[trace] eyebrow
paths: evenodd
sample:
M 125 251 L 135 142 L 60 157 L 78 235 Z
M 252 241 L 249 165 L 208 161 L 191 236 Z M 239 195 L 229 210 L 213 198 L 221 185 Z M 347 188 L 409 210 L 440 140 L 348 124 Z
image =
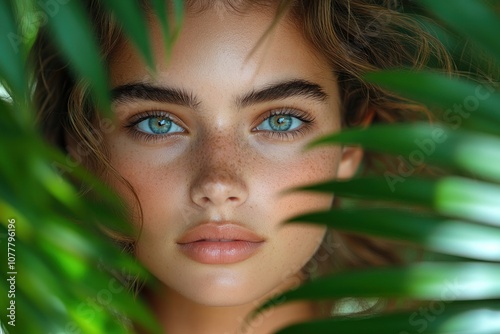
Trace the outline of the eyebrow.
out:
M 298 79 L 275 83 L 259 90 L 255 90 L 246 95 L 236 102 L 239 106 L 243 107 L 258 103 L 288 98 L 291 97 L 300 96 L 317 100 L 321 102 L 326 100 L 328 96 L 320 85 L 304 80 Z
M 112 103 L 124 103 L 136 100 L 146 100 L 158 102 L 175 104 L 189 107 L 193 109 L 196 109 L 200 103 L 193 94 L 185 90 L 176 88 L 155 86 L 147 83 L 131 83 L 115 87 L 111 91 Z
M 196 98 L 192 92 L 177 88 L 155 86 L 147 83 L 131 83 L 115 87 L 111 91 L 112 103 L 124 103 L 136 100 L 147 100 L 174 104 L 188 107 L 195 109 L 200 105 L 200 101 Z M 321 102 L 327 99 L 328 95 L 320 85 L 301 79 L 294 79 L 271 84 L 261 89 L 252 91 L 236 100 L 236 104 L 240 107 L 244 107 L 255 104 L 265 102 L 299 96 L 316 100 Z

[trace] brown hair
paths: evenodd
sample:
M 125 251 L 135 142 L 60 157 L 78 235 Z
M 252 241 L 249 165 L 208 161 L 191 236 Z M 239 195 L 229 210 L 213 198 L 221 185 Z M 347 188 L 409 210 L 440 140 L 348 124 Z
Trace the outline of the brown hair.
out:
M 386 123 L 419 120 L 430 117 L 427 109 L 422 105 L 398 96 L 362 79 L 363 74 L 369 71 L 400 67 L 419 69 L 431 67 L 452 74 L 454 66 L 444 47 L 412 17 L 404 13 L 400 0 L 322 0 L 313 1 L 303 0 L 281 0 L 277 17 L 287 9 L 290 17 L 312 46 L 326 57 L 336 75 L 341 90 L 343 123 L 345 127 L 364 126 L 368 123 Z M 40 126 L 49 141 L 66 151 L 65 134 L 71 136 L 79 145 L 81 162 L 99 175 L 112 174 L 132 189 L 125 179 L 121 178 L 108 161 L 101 134 L 105 130 L 101 124 L 97 124 L 96 111 L 89 98 L 86 85 L 72 76 L 68 66 L 56 51 L 46 31 L 42 28 L 30 53 L 34 68 L 34 100 L 38 109 Z M 316 271 L 322 272 L 327 270 L 392 264 L 402 262 L 394 250 L 394 245 L 380 240 L 333 231 L 325 237 L 325 241 L 336 244 L 334 254 L 321 263 Z M 111 54 L 123 35 L 114 18 L 102 8 L 98 0 L 87 0 L 87 7 L 100 47 L 104 61 L 109 63 Z M 365 153 L 362 173 L 368 173 L 377 168 L 390 168 L 396 164 L 381 155 Z M 235 10 L 244 10 L 243 5 L 270 5 L 279 1 L 259 1 L 225 0 L 224 4 Z M 195 10 L 202 10 L 215 2 L 211 1 L 188 0 L 187 6 L 197 6 Z M 133 240 L 123 238 L 123 242 L 132 244 Z M 331 313 L 331 304 L 324 312 Z

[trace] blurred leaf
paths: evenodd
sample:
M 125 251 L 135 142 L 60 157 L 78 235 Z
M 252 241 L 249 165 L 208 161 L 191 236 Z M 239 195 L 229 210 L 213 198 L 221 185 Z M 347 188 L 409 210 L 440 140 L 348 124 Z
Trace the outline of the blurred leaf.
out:
M 406 241 L 436 252 L 475 259 L 500 262 L 500 229 L 494 227 L 469 223 L 464 221 L 453 220 L 433 215 L 420 213 L 415 210 L 399 210 L 383 208 L 357 208 L 333 209 L 329 211 L 309 213 L 294 218 L 289 222 L 308 222 L 325 225 L 336 230 L 358 233 L 401 241 Z
M 73 69 L 80 77 L 88 81 L 97 103 L 102 110 L 110 112 L 110 98 L 108 90 L 108 79 L 101 60 L 99 50 L 95 41 L 90 24 L 80 1 L 71 1 L 61 4 L 55 2 L 53 11 L 48 20 L 49 26 L 55 41 Z M 83 47 L 75 47 L 76 40 Z
M 168 13 L 167 4 L 164 0 L 151 0 L 152 5 L 155 13 L 159 20 L 162 28 L 164 45 L 164 49 L 166 52 L 166 61 L 169 62 L 170 53 L 174 42 L 178 36 L 181 28 L 184 15 L 184 2 L 180 0 L 174 0 L 172 4 L 174 14 L 174 18 L 175 22 L 172 24 L 170 21 Z
M 492 7 L 487 6 L 484 1 L 477 0 L 473 1 L 469 0 L 455 0 L 451 6 L 447 1 L 421 0 L 421 3 L 430 10 L 438 17 L 447 23 L 457 31 L 463 35 L 470 38 L 475 44 L 480 46 L 490 53 L 498 61 L 500 61 L 500 40 L 491 32 L 496 31 L 500 31 L 500 17 L 496 14 Z
M 66 325 L 77 330 L 78 326 L 87 333 L 102 333 L 102 327 L 113 328 L 113 333 L 118 333 L 118 325 L 114 314 L 123 313 L 147 328 L 160 332 L 148 310 L 124 288 L 118 293 L 117 284 L 113 284 L 113 302 L 104 313 L 102 304 L 90 303 L 94 315 L 88 320 L 88 313 L 78 312 L 78 308 L 86 298 L 106 292 L 113 277 L 109 272 L 95 270 L 99 265 L 124 270 L 131 274 L 146 277 L 144 269 L 130 256 L 126 256 L 97 230 L 99 225 L 121 227 L 127 222 L 111 209 L 123 211 L 120 203 L 114 200 L 115 196 L 108 190 L 100 195 L 100 201 L 93 203 L 80 197 L 68 181 L 61 179 L 51 167 L 50 159 L 60 159 L 61 155 L 45 145 L 36 132 L 28 132 L 13 121 L 10 112 L 0 113 L 0 119 L 12 124 L 12 143 L 1 143 L 9 159 L 0 159 L 0 170 L 2 178 L 0 185 L 0 212 L 12 205 L 18 212 L 11 215 L 17 219 L 16 246 L 18 272 L 16 298 L 22 311 L 17 328 L 22 332 L 38 332 L 39 328 L 56 332 L 67 331 Z M 0 291 L 6 291 L 6 281 L 2 281 Z M 85 220 L 78 225 L 74 220 L 80 216 Z M 106 189 L 101 185 L 95 183 L 95 190 Z M 17 293 L 25 295 L 26 299 L 17 299 Z M 36 272 L 38 275 L 20 275 L 28 272 Z M 31 321 L 20 321 L 25 316 Z M 29 183 L 29 192 L 25 185 Z M 33 310 L 33 314 L 24 311 Z M 7 106 L 0 103 L 0 108 Z
M 22 42 L 23 38 L 14 19 L 14 14 L 10 2 L 3 0 L 0 3 L 0 36 L 3 36 L 0 39 L 0 83 L 5 82 L 15 95 L 24 96 L 27 87 L 26 82 L 26 73 L 23 61 L 22 53 L 24 52 Z
M 122 24 L 124 31 L 136 46 L 138 50 L 145 60 L 147 65 L 152 71 L 155 67 L 150 40 L 146 24 L 144 13 L 138 1 L 105 0 L 103 2 Z
M 337 181 L 333 180 L 300 187 L 292 189 L 291 191 L 311 191 L 329 193 L 333 193 L 337 196 L 350 197 L 360 199 L 366 199 L 382 201 L 389 201 L 403 203 L 409 203 L 416 206 L 431 207 L 433 204 L 433 198 L 436 191 L 437 184 L 436 180 L 420 179 L 408 177 L 396 187 L 391 188 L 386 178 L 374 177 L 362 177 L 343 181 Z
M 440 180 L 438 186 L 435 199 L 435 206 L 439 212 L 453 216 L 468 218 L 468 219 L 500 226 L 500 186 L 468 179 L 448 177 Z
M 267 301 L 254 312 L 252 316 L 273 306 L 302 299 L 313 300 L 319 300 L 346 297 L 405 297 L 420 300 L 433 300 L 448 301 L 463 300 L 500 299 L 500 275 L 500 264 L 495 264 L 472 262 L 449 263 L 429 262 L 420 263 L 398 268 L 392 267 L 343 272 L 327 277 L 322 277 L 302 285 L 295 289 L 276 296 Z
M 464 79 L 451 78 L 442 74 L 430 72 L 403 70 L 390 70 L 381 72 L 374 72 L 366 74 L 365 78 L 402 95 L 407 97 L 427 104 L 431 106 L 439 106 L 445 110 L 440 120 L 454 128 L 458 128 L 460 125 L 470 123 L 477 126 L 486 127 L 490 121 L 497 126 L 500 124 L 500 112 L 496 112 L 496 107 L 500 102 L 500 94 L 496 93 L 494 88 L 485 84 L 469 82 Z M 499 129 L 493 133 L 500 134 Z
M 500 164 L 500 141 L 498 137 L 470 131 L 456 131 L 445 126 L 420 123 L 406 124 L 374 125 L 366 129 L 350 129 L 321 138 L 313 142 L 311 146 L 330 144 L 361 145 L 366 149 L 396 155 L 399 161 L 398 174 L 389 175 L 394 178 L 390 183 L 394 185 L 404 182 L 405 178 L 414 174 L 417 168 L 429 164 L 433 164 L 470 173 L 473 175 L 493 180 L 500 181 L 500 169 L 496 167 Z M 389 173 L 385 173 L 386 178 Z
M 176 36 L 176 34 L 180 32 L 180 29 L 184 20 L 185 11 L 184 13 L 185 1 L 183 0 L 173 0 L 173 3 L 174 15 L 177 28 L 173 31 L 175 32 L 174 36 Z
M 355 334 L 364 333 L 369 329 L 371 333 L 398 334 L 420 333 L 431 334 L 463 334 L 467 333 L 482 334 L 496 334 L 500 332 L 500 307 L 498 301 L 474 303 L 454 303 L 439 301 L 425 304 L 416 311 L 367 317 L 357 317 L 337 319 L 333 318 L 293 325 L 277 332 L 277 334 L 330 333 Z
M 341 196 L 378 201 L 388 201 L 432 209 L 443 215 L 464 218 L 494 225 L 500 226 L 500 186 L 458 177 L 448 177 L 437 180 L 431 180 L 401 177 L 401 181 L 396 186 L 392 183 L 392 176 L 384 179 L 371 177 L 365 178 L 358 178 L 346 181 L 330 181 L 298 188 L 291 190 L 313 191 L 331 193 Z
M 34 126 L 35 118 L 24 96 L 28 86 L 23 47 L 29 44 L 23 42 L 12 7 L 24 8 L 22 4 L 1 0 L 0 5 L 0 32 L 5 38 L 0 43 L 0 80 L 14 96 L 11 105 L 0 101 L 0 141 L 2 156 L 9 158 L 0 160 L 0 209 L 16 217 L 18 224 L 16 244 L 18 277 L 16 299 L 19 303 L 19 331 L 23 333 L 52 332 L 127 333 L 119 318 L 125 316 L 157 333 L 162 331 L 142 302 L 134 298 L 118 280 L 117 275 L 136 275 L 147 280 L 146 270 L 102 235 L 102 228 L 134 236 L 125 206 L 100 180 L 77 164 L 68 164 L 66 156 L 47 146 Z M 408 125 L 374 126 L 367 130 L 348 130 L 322 139 L 315 144 L 360 144 L 366 149 L 395 155 L 399 162 L 395 172 L 386 171 L 381 178 L 363 178 L 342 182 L 328 182 L 303 188 L 367 201 L 368 208 L 338 209 L 295 217 L 292 221 L 323 224 L 339 230 L 409 242 L 437 252 L 484 261 L 499 261 L 500 188 L 498 184 L 466 178 L 462 175 L 500 182 L 499 94 L 490 86 L 451 78 L 436 73 L 399 70 L 367 74 L 368 79 L 408 97 L 445 110 L 437 117 L 449 126 Z M 459 257 L 456 263 L 423 263 L 396 268 L 383 268 L 341 273 L 315 280 L 270 301 L 263 308 L 299 299 L 323 300 L 332 298 L 373 297 L 414 298 L 420 300 L 432 300 L 446 305 L 441 315 L 424 324 L 428 333 L 499 333 L 500 263 L 463 262 Z M 101 109 L 110 111 L 107 77 L 92 30 L 81 1 L 30 1 L 46 16 L 49 27 L 59 51 L 68 61 L 76 79 L 88 83 Z M 494 12 L 480 2 L 459 0 L 452 3 L 425 0 L 424 4 L 452 27 L 500 60 L 500 42 L 492 32 L 500 30 L 500 23 Z M 383 334 L 420 331 L 424 327 L 415 328 L 412 316 L 419 311 L 362 318 L 325 320 L 291 327 L 287 332 L 310 333 L 332 332 L 349 333 L 377 332 Z M 145 17 L 138 1 L 103 0 L 115 17 L 152 70 L 154 63 Z M 151 4 L 160 22 L 168 55 L 184 17 L 184 1 L 176 0 L 169 6 L 166 1 L 152 0 Z M 443 178 L 417 179 L 411 176 L 427 163 L 449 168 Z M 83 196 L 63 175 L 75 178 L 94 191 Z M 5 272 L 0 272 L 0 293 L 6 296 L 7 286 Z M 468 42 L 454 39 L 450 44 L 459 49 Z M 4 217 L 0 221 L 0 235 L 6 231 Z M 290 2 L 284 1 L 278 11 L 279 17 Z M 0 299 L 0 306 L 5 308 L 6 300 Z
M 155 13 L 160 23 L 163 35 L 164 49 L 167 53 L 166 60 L 168 61 L 170 54 L 171 49 L 173 40 L 173 37 L 170 30 L 170 22 L 169 17 L 167 13 L 167 3 L 162 0 L 151 0 L 152 5 L 154 9 L 154 13 Z
M 459 36 L 451 32 L 450 30 L 434 21 L 432 21 L 427 17 L 419 15 L 412 15 L 412 18 L 419 22 L 420 25 L 429 33 L 440 41 L 449 52 L 458 69 L 462 73 L 478 74 L 483 76 L 487 75 L 494 79 L 499 77 L 500 72 L 500 68 L 498 64 L 492 61 L 487 52 L 482 50 Z

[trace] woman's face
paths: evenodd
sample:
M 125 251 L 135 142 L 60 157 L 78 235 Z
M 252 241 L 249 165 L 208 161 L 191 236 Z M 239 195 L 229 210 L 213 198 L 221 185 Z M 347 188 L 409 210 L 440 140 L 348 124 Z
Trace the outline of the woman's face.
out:
M 314 138 L 340 129 L 339 96 L 336 80 L 326 61 L 308 45 L 299 32 L 287 20 L 282 20 L 261 46 L 252 54 L 253 49 L 272 21 L 273 14 L 255 10 L 242 15 L 216 8 L 188 15 L 168 61 L 163 50 L 162 35 L 156 22 L 149 23 L 158 74 L 152 76 L 131 44 L 122 43 L 112 57 L 110 72 L 114 95 L 113 107 L 116 114 L 114 131 L 104 134 L 113 166 L 135 189 L 143 210 L 142 231 L 136 245 L 136 255 L 155 276 L 168 287 L 196 302 L 209 305 L 238 305 L 260 298 L 273 289 L 285 285 L 315 253 L 325 233 L 325 228 L 294 224 L 283 226 L 282 222 L 301 213 L 329 208 L 334 197 L 304 192 L 281 193 L 289 188 L 338 177 L 347 178 L 355 171 L 357 155 L 344 153 L 337 147 L 325 147 L 304 151 L 304 146 Z M 133 195 L 119 182 L 110 181 L 134 208 Z

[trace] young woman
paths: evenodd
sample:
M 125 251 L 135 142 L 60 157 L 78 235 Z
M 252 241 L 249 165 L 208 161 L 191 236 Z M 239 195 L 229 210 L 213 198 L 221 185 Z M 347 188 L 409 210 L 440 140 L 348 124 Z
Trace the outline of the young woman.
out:
M 74 81 L 63 61 L 53 53 L 49 35 L 42 30 L 33 49 L 36 73 L 35 99 L 39 106 L 41 123 L 49 139 L 99 175 L 125 199 L 131 210 L 131 219 L 141 233 L 128 243 L 131 250 L 160 282 L 160 289 L 141 291 L 167 333 L 271 333 L 291 323 L 309 320 L 324 314 L 308 302 L 292 303 L 277 307 L 252 323 L 244 325 L 244 318 L 260 303 L 276 293 L 292 289 L 318 271 L 316 267 L 380 265 L 397 261 L 397 257 L 381 243 L 359 237 L 334 235 L 322 228 L 296 224 L 283 226 L 282 221 L 306 212 L 328 209 L 335 201 L 333 196 L 302 192 L 284 193 L 289 188 L 332 179 L 349 179 L 357 172 L 371 172 L 376 155 L 363 154 L 360 148 L 332 146 L 303 151 L 311 140 L 349 126 L 424 118 L 425 109 L 362 81 L 362 74 L 372 70 L 405 66 L 420 68 L 432 57 L 442 69 L 449 71 L 451 64 L 438 43 L 402 12 L 396 1 L 352 0 L 287 1 L 287 7 L 279 1 L 194 1 L 186 1 L 186 13 L 181 31 L 168 57 L 164 51 L 160 26 L 148 3 L 144 2 L 157 72 L 152 75 L 132 44 L 96 1 L 88 1 L 88 7 L 109 72 L 115 117 L 107 120 L 91 103 L 85 85 Z

